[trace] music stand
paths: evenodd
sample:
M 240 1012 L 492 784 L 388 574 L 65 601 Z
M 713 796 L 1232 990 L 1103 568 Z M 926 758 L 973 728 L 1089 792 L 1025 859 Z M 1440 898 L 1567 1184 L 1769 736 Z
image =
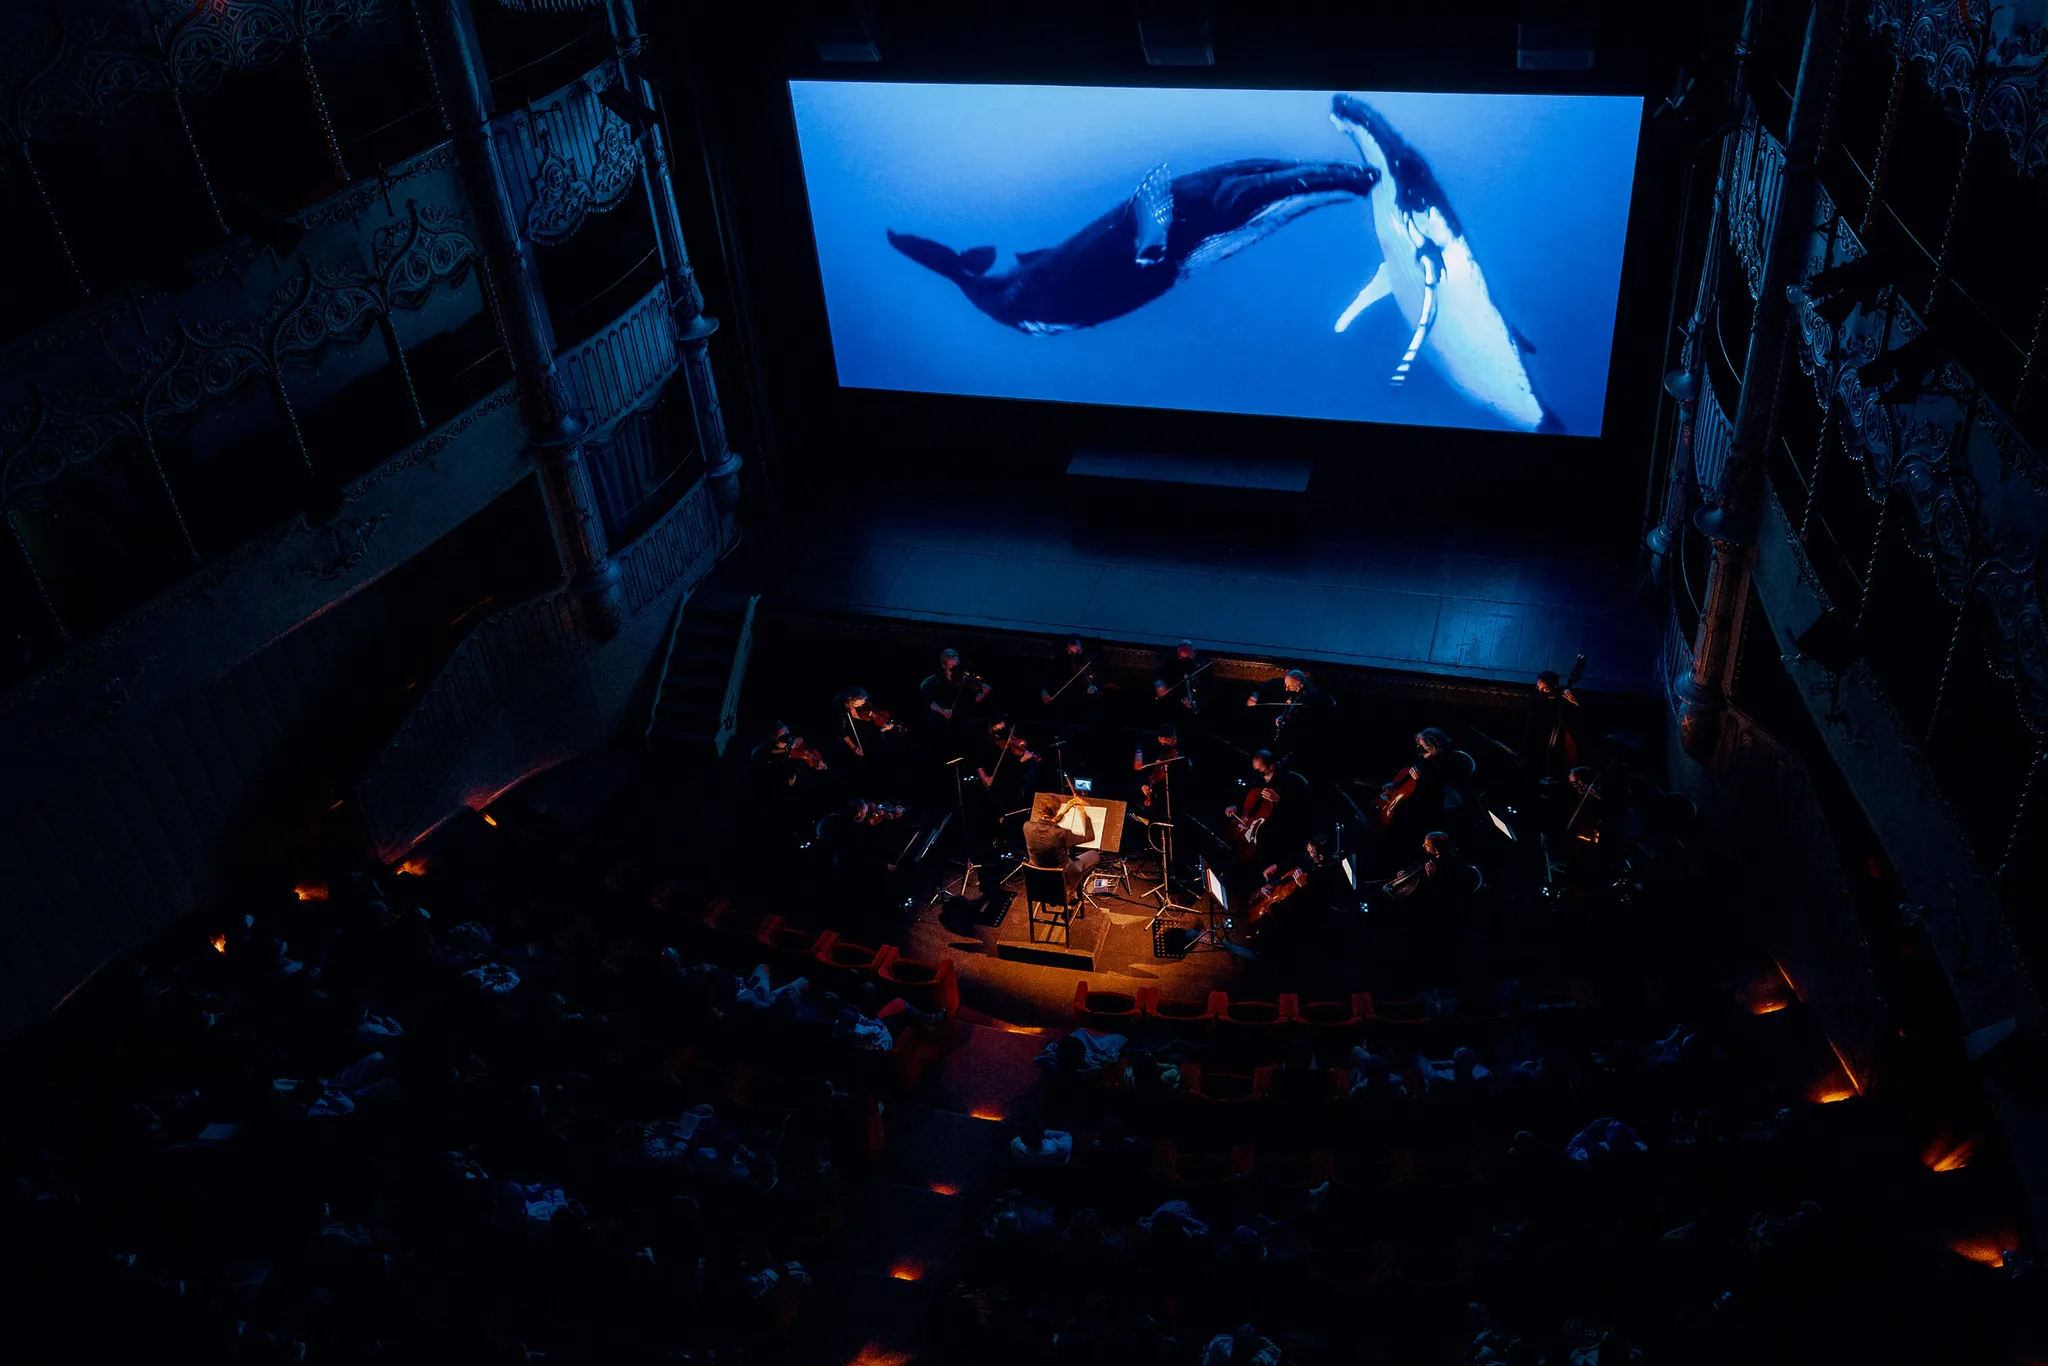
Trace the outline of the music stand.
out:
M 1172 900 L 1173 888 L 1174 825 L 1172 787 L 1172 764 L 1189 760 L 1187 755 L 1178 755 L 1157 765 L 1161 770 L 1161 787 L 1164 793 L 1166 816 L 1165 820 L 1152 822 L 1152 826 L 1161 830 L 1161 881 L 1146 895 L 1159 895 L 1161 909 L 1193 914 L 1196 907 L 1177 904 Z
M 963 756 L 948 761 L 948 766 L 952 768 L 956 792 L 956 812 L 958 816 L 964 857 L 964 870 L 959 876 L 957 892 L 948 892 L 952 879 L 943 880 L 928 902 L 927 907 L 951 894 L 966 900 L 968 884 L 974 879 L 977 866 L 972 857 L 973 841 L 966 817 L 961 765 L 966 761 Z M 943 822 L 939 831 L 934 833 L 934 843 L 944 827 Z

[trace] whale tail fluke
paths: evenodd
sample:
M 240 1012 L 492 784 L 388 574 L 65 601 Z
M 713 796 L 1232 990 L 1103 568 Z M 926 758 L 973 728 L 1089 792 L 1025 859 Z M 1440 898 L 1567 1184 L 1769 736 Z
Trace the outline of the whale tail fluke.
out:
M 993 246 L 978 246 L 961 253 L 934 240 L 890 230 L 886 233 L 889 243 L 909 258 L 945 277 L 957 282 L 967 277 L 983 275 L 994 262 L 997 253 Z

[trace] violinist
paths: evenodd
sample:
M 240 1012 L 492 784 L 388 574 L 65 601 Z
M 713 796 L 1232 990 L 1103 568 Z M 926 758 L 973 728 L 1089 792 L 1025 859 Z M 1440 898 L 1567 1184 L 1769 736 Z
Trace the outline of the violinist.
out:
M 1158 675 L 1183 711 L 1192 714 L 1199 710 L 1199 693 L 1203 675 L 1210 669 L 1212 661 L 1199 654 L 1190 640 L 1180 640 L 1171 654 L 1162 662 Z
M 1148 811 L 1166 805 L 1166 792 L 1174 777 L 1170 770 L 1175 766 L 1188 767 L 1188 761 L 1181 751 L 1177 729 L 1171 723 L 1162 723 L 1157 728 L 1154 743 L 1149 747 L 1141 745 L 1135 749 L 1132 765 L 1133 771 L 1139 774 L 1139 804 Z
M 1416 760 L 1381 787 L 1374 804 L 1377 823 L 1383 828 L 1394 825 L 1397 820 L 1420 820 L 1427 826 L 1443 814 L 1448 769 L 1456 745 L 1449 734 L 1431 726 L 1414 735 Z
M 768 736 L 751 750 L 751 763 L 764 787 L 796 788 L 806 774 L 825 772 L 829 765 L 822 754 L 805 744 L 803 737 L 794 734 L 786 723 L 777 722 Z
M 941 651 L 939 672 L 925 678 L 919 688 L 919 696 L 925 707 L 927 719 L 942 724 L 967 719 L 965 714 L 986 702 L 993 689 L 982 677 L 967 670 L 957 652 L 949 648 Z
M 982 730 L 975 755 L 975 778 L 984 793 L 1000 805 L 1023 792 L 1029 791 L 1034 782 L 1040 758 L 1013 729 L 1008 719 L 999 715 L 992 718 Z
M 1274 711 L 1273 728 L 1276 748 L 1307 751 L 1324 738 L 1333 704 L 1305 671 L 1297 668 L 1289 670 L 1279 679 L 1254 690 L 1247 699 L 1246 707 L 1267 707 Z
M 1041 678 L 1038 701 L 1055 724 L 1067 729 L 1079 728 L 1093 721 L 1101 697 L 1101 685 L 1096 673 L 1096 660 L 1080 636 L 1074 634 L 1064 641 L 1060 652 L 1049 661 Z
M 904 727 L 888 713 L 871 705 L 870 695 L 863 687 L 855 686 L 838 695 L 834 702 L 840 710 L 839 728 L 842 745 L 854 759 L 863 761 L 876 757 L 875 752 L 882 737 L 901 732 Z

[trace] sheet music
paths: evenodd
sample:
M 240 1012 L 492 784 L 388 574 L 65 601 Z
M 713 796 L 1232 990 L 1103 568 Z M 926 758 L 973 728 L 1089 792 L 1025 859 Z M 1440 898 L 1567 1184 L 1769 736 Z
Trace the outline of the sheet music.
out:
M 1070 809 L 1057 823 L 1067 831 L 1084 837 L 1077 847 L 1086 848 L 1099 848 L 1107 825 L 1107 807 L 1083 804 Z

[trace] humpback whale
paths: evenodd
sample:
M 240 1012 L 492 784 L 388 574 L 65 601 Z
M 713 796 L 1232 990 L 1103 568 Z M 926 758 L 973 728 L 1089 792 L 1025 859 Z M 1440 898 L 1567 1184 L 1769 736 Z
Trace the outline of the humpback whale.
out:
M 889 230 L 887 239 L 898 251 L 956 284 L 975 307 L 999 322 L 1036 335 L 1094 326 L 1126 314 L 1156 299 L 1194 271 L 1231 256 L 1313 209 L 1369 195 L 1381 179 L 1376 168 L 1345 163 L 1249 159 L 1220 164 L 1172 178 L 1162 164 L 1146 173 L 1131 196 L 1054 247 L 1020 252 L 1012 269 L 991 273 L 997 255 L 994 246 L 976 246 L 962 253 L 933 240 Z
M 1381 177 L 1367 202 L 1383 260 L 1376 273 L 1337 320 L 1335 330 L 1343 333 L 1365 309 L 1390 296 L 1414 331 L 1390 381 L 1402 385 L 1421 354 L 1453 385 L 1512 429 L 1563 433 L 1564 425 L 1537 395 L 1523 359 L 1536 348 L 1497 311 L 1458 217 L 1425 159 L 1369 104 L 1342 92 L 1332 98 L 1331 120 L 1358 148 L 1363 164 Z

